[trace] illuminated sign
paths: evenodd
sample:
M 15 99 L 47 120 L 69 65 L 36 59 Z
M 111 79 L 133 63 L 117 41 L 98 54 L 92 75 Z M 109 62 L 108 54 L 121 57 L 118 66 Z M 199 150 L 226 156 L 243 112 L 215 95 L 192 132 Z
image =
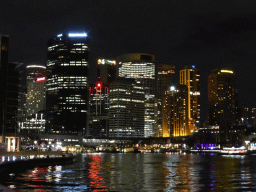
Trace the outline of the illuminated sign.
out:
M 85 33 L 76 34 L 74 33 L 69 33 L 68 36 L 71 37 L 86 37 L 88 35 Z
M 46 76 L 39 76 L 35 78 L 35 82 L 39 82 L 44 81 L 46 80 Z

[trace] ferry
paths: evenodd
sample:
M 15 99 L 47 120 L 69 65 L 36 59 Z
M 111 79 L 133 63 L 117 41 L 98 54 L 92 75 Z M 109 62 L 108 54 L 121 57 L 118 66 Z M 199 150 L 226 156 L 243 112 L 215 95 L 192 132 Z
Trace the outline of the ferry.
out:
M 224 147 L 222 151 L 221 149 L 219 153 L 221 155 L 243 155 L 247 154 L 247 151 L 245 147 L 244 146 L 240 147 L 236 148 L 238 147 Z

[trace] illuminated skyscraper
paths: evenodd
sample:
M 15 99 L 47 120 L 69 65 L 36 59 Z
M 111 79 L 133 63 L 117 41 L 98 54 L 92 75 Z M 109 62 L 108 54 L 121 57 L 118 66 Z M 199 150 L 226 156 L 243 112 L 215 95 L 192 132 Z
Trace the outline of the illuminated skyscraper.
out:
M 176 87 L 172 87 L 170 91 L 168 91 L 166 95 L 167 99 L 169 96 L 169 100 L 170 122 L 170 130 L 171 136 L 177 137 L 182 136 L 186 136 L 191 135 L 191 130 L 189 126 L 188 109 L 189 111 L 188 104 L 188 96 L 189 94 L 187 86 L 181 84 Z
M 227 141 L 228 131 L 228 126 L 236 123 L 237 117 L 237 95 L 236 82 L 236 78 L 235 74 L 233 70 L 225 69 L 214 69 L 208 76 L 208 93 L 209 109 L 208 114 L 209 112 L 209 124 L 214 125 L 216 124 L 220 126 L 220 131 L 221 141 Z
M 49 40 L 48 45 L 47 77 L 47 117 L 46 128 L 49 133 L 64 133 L 77 134 L 86 133 L 88 126 L 88 110 L 89 100 L 88 77 L 88 38 L 85 33 L 79 34 L 61 34 L 53 39 Z
M 199 70 L 195 68 L 195 67 L 193 64 L 191 68 L 187 67 L 186 67 L 180 71 L 180 84 L 182 85 L 186 85 L 188 90 L 187 100 L 188 122 L 188 126 L 190 131 L 192 132 L 196 129 L 198 128 L 200 119 L 200 88 L 199 90 L 200 82 L 200 77 Z
M 143 87 L 145 94 L 145 101 L 144 122 L 144 137 L 147 137 L 154 136 L 154 132 L 155 132 L 154 128 L 155 120 L 154 113 L 155 91 L 155 55 L 151 54 L 141 53 L 129 53 L 131 54 L 126 54 L 121 56 L 118 58 L 119 70 L 119 77 L 121 77 L 133 79 L 142 87 Z
M 144 103 L 145 99 L 144 88 L 133 79 L 118 78 L 118 79 L 110 84 L 109 107 L 109 137 L 144 137 Z
M 156 136 L 159 137 L 169 137 L 170 135 L 170 131 L 167 127 L 165 122 L 163 122 L 163 116 L 165 116 L 167 115 L 162 113 L 165 109 L 163 103 L 165 99 L 165 92 L 169 90 L 171 85 L 174 83 L 175 67 L 171 65 L 163 64 L 162 65 L 158 65 L 157 70 L 157 112 L 156 127 L 157 125 L 156 132 Z
M 28 65 L 27 68 L 27 100 L 26 98 L 27 106 L 27 117 L 31 116 L 39 112 L 40 111 L 46 110 L 46 67 L 41 65 Z
M 108 84 L 112 82 L 116 79 L 117 73 L 117 68 L 116 61 L 114 60 L 102 59 L 98 59 L 97 70 L 97 80 L 103 83 Z

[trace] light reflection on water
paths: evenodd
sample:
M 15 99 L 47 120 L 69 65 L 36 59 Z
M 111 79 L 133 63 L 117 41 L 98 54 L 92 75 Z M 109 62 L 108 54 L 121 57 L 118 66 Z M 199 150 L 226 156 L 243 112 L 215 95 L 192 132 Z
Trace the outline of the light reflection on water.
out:
M 23 191 L 117 191 L 256 191 L 256 184 L 254 184 L 256 176 L 256 166 L 254 162 L 256 160 L 256 156 L 222 156 L 206 154 L 147 154 L 138 154 L 97 153 L 93 154 L 85 154 L 76 156 L 75 163 L 61 166 L 38 167 L 18 174 L 11 174 L 11 177 L 2 184 Z

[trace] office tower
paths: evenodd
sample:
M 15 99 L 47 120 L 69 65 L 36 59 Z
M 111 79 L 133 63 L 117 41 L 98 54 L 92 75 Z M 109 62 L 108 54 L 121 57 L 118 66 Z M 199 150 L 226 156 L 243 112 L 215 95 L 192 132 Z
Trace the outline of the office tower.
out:
M 164 108 L 163 101 L 165 97 L 165 92 L 169 90 L 171 85 L 174 83 L 175 67 L 171 65 L 163 64 L 157 66 L 157 107 L 158 108 L 156 114 L 157 112 L 157 117 L 156 124 L 157 128 L 156 129 L 156 136 L 159 137 L 169 137 L 170 135 L 169 131 L 167 130 L 163 130 L 163 126 L 162 125 L 163 121 L 162 120 L 163 112 Z
M 102 59 L 98 59 L 97 70 L 97 80 L 103 83 L 108 84 L 112 82 L 116 79 L 117 73 L 117 68 L 116 61 L 114 60 Z
M 6 103 L 6 98 L 7 74 L 6 74 L 8 62 L 8 54 L 9 40 L 9 36 L 0 34 L 0 87 L 1 91 L 0 98 L 0 125 L 1 129 L 0 130 L 3 135 L 5 127 L 5 123 L 4 119 L 5 117 Z
M 216 124 L 220 126 L 220 131 L 221 141 L 224 142 L 228 141 L 228 126 L 236 123 L 237 115 L 237 97 L 236 80 L 236 76 L 233 70 L 225 69 L 216 69 L 211 71 L 211 72 L 208 76 L 208 93 L 209 109 L 208 114 L 209 112 L 209 124 L 212 125 L 216 125 Z
M 27 68 L 27 117 L 29 117 L 39 112 L 40 111 L 46 110 L 46 67 L 41 65 L 27 65 L 26 70 Z
M 180 84 L 185 85 L 186 85 L 188 90 L 187 100 L 188 106 L 187 104 L 188 117 L 189 121 L 188 122 L 189 130 L 192 132 L 198 128 L 199 127 L 200 115 L 200 88 L 199 90 L 200 82 L 200 77 L 199 70 L 194 67 L 196 66 L 192 65 L 192 67 L 186 67 L 180 71 Z
M 84 33 L 78 34 L 70 33 L 68 34 L 61 34 L 54 38 L 48 41 L 47 82 L 47 91 L 46 96 L 47 114 L 46 131 L 50 133 L 54 133 L 58 134 L 62 133 L 71 134 L 84 134 L 88 128 L 88 110 L 89 100 L 88 77 L 88 36 Z
M 117 80 L 111 83 L 109 88 L 110 92 L 109 97 L 109 137 L 144 137 L 144 111 L 145 113 L 144 106 L 145 98 L 144 87 L 139 84 L 133 79 L 118 78 Z
M 109 87 L 104 83 L 97 81 L 98 82 L 90 83 L 90 102 L 89 100 L 90 106 L 90 124 L 89 122 L 90 131 L 89 135 L 93 137 L 104 137 L 108 136 L 109 124 Z
M 23 65 L 20 63 L 8 63 L 8 58 L 9 40 L 9 36 L 0 34 L 0 87 L 1 91 L 0 98 L 0 131 L 5 138 L 9 134 L 15 133 L 17 128 L 17 122 L 16 118 L 18 105 L 19 79 L 19 73 L 17 69 L 20 65 Z M 5 139 L 1 137 L 1 142 L 5 142 Z
M 126 54 L 121 56 L 118 58 L 119 70 L 119 77 L 122 77 L 131 79 L 135 79 L 136 83 L 138 83 L 142 88 L 143 86 L 143 90 L 145 93 L 145 100 L 144 123 L 144 137 L 147 137 L 154 136 L 154 132 L 155 132 L 154 128 L 155 120 L 154 113 L 155 91 L 155 55 L 151 54 L 141 53 L 129 53 L 131 54 Z

